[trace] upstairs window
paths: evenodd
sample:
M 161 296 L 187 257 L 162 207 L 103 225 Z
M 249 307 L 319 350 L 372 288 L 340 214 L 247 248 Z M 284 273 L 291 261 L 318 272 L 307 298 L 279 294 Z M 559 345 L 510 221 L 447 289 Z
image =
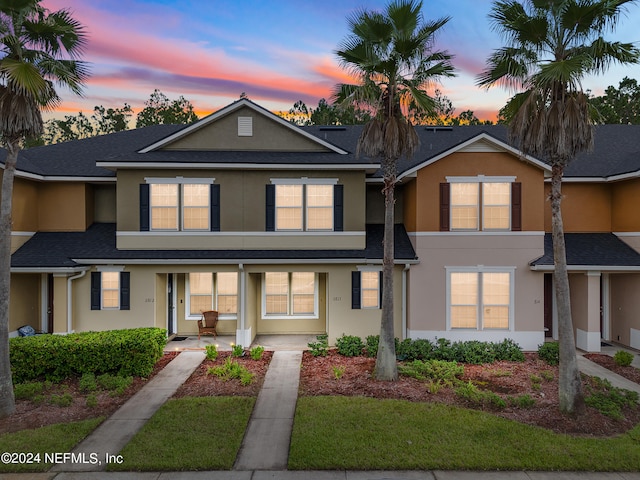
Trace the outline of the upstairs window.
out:
M 521 231 L 521 184 L 514 181 L 516 177 L 479 177 L 447 177 L 448 182 L 440 185 L 440 231 Z
M 174 179 L 156 178 L 147 178 L 147 183 L 140 185 L 140 231 L 220 231 L 220 212 L 219 208 L 220 192 L 220 186 L 213 184 L 213 179 L 187 179 L 180 177 Z
M 337 184 L 335 179 L 304 179 L 280 179 L 272 180 L 272 184 L 267 185 L 266 210 L 266 231 L 343 231 L 343 186 Z

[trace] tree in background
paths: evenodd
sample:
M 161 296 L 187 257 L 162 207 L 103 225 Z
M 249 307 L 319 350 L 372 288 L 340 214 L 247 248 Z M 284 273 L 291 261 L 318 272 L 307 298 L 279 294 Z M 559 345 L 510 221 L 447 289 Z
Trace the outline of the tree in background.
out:
M 371 115 L 366 110 L 362 110 L 353 105 L 340 105 L 330 104 L 323 98 L 320 100 L 316 109 L 308 107 L 302 100 L 298 100 L 288 112 L 279 112 L 278 115 L 287 120 L 299 126 L 320 125 L 352 125 L 363 124 L 371 119 Z
M 161 124 L 190 124 L 198 121 L 198 116 L 195 114 L 193 105 L 182 96 L 175 100 L 171 100 L 159 90 L 155 89 L 148 100 L 144 102 L 145 108 L 138 113 L 136 120 L 136 128 Z
M 395 350 L 393 286 L 394 260 L 394 216 L 395 200 L 394 193 L 397 174 L 397 160 L 403 156 L 411 157 L 418 148 L 419 140 L 414 128 L 406 116 L 410 105 L 431 114 L 436 108 L 435 100 L 426 93 L 438 78 L 453 76 L 452 57 L 446 51 L 434 51 L 435 36 L 448 21 L 448 16 L 434 21 L 424 21 L 421 10 L 423 2 L 412 0 L 396 0 L 388 4 L 382 13 L 362 10 L 347 18 L 351 34 L 341 42 L 336 53 L 343 68 L 347 69 L 359 82 L 355 84 L 338 84 L 333 95 L 338 105 L 353 105 L 371 112 L 373 118 L 365 126 L 358 142 L 358 151 L 370 157 L 381 158 L 384 185 L 385 209 L 381 331 L 374 376 L 379 380 L 394 381 L 398 378 Z
M 8 338 L 10 290 L 12 207 L 13 184 L 19 152 L 26 137 L 38 137 L 43 132 L 42 108 L 51 108 L 60 102 L 53 83 L 69 88 L 75 94 L 80 94 L 88 74 L 86 65 L 78 60 L 86 41 L 86 34 L 82 25 L 73 18 L 68 10 L 49 11 L 40 5 L 40 0 L 0 0 L 0 138 L 2 145 L 6 148 L 0 204 L 0 418 L 10 415 L 16 409 L 9 358 L 9 343 Z
M 597 97 L 590 98 L 590 102 L 598 112 L 597 123 L 602 124 L 640 124 L 640 87 L 637 80 L 625 77 L 620 81 L 617 89 L 613 86 L 609 86 L 605 91 L 605 95 Z
M 572 319 L 561 206 L 561 186 L 564 169 L 578 154 L 591 149 L 593 141 L 592 119 L 587 95 L 582 91 L 581 82 L 586 75 L 603 73 L 612 63 L 631 64 L 638 62 L 639 52 L 632 44 L 607 41 L 602 35 L 614 30 L 625 5 L 636 0 L 504 0 L 494 2 L 490 15 L 494 28 L 505 38 L 506 46 L 495 50 L 488 59 L 486 70 L 478 76 L 478 85 L 487 88 L 497 85 L 507 86 L 519 92 L 510 99 L 502 112 L 508 123 L 511 140 L 525 153 L 545 160 L 552 168 L 551 188 L 552 230 L 554 262 L 554 280 L 557 310 L 560 351 L 559 386 L 560 410 L 569 413 L 581 413 L 585 408 L 580 375 L 577 364 L 574 331 Z

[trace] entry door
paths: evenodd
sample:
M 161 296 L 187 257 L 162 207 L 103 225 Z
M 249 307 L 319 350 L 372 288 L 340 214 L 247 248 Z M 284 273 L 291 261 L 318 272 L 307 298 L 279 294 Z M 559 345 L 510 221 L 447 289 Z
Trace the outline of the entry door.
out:
M 167 274 L 167 296 L 168 294 L 167 303 L 168 307 L 167 318 L 167 327 L 168 335 L 171 335 L 175 333 L 175 313 L 174 290 L 174 274 Z
M 548 273 L 544 273 L 544 321 L 545 337 L 553 337 L 553 289 L 552 274 Z
M 54 283 L 53 274 L 48 274 L 47 279 L 47 333 L 53 333 L 54 329 Z

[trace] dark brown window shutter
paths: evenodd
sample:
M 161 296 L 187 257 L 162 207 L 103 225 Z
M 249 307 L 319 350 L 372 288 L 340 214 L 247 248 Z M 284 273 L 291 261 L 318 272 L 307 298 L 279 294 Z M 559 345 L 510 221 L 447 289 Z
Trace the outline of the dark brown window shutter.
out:
M 450 231 L 450 187 L 449 183 L 440 183 L 440 231 Z
M 520 182 L 513 182 L 511 188 L 512 189 L 511 196 L 511 231 L 522 231 L 522 207 L 521 203 L 522 197 L 522 186 Z

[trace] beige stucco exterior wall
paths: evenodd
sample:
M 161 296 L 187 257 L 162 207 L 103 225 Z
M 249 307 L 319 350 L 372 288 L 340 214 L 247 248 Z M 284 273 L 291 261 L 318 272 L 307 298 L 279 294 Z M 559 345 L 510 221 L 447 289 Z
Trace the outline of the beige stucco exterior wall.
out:
M 183 138 L 172 143 L 163 149 L 168 150 L 208 150 L 231 151 L 235 150 L 252 151 L 329 151 L 329 149 L 309 139 L 274 120 L 249 108 L 244 107 L 220 118 Z M 238 117 L 251 117 L 253 122 L 253 136 L 238 136 Z
M 409 318 L 408 335 L 414 338 L 448 338 L 452 340 L 463 340 L 500 341 L 505 338 L 512 338 L 526 350 L 535 350 L 544 340 L 543 310 L 544 304 L 543 275 L 531 270 L 528 263 L 543 254 L 543 233 L 518 233 L 498 235 L 478 233 L 464 234 L 443 232 L 439 233 L 411 236 L 421 263 L 411 267 L 410 274 Z M 447 272 L 446 267 L 477 267 L 481 265 L 487 267 L 515 267 L 514 278 L 514 317 L 512 330 L 498 330 L 452 329 L 447 331 Z
M 249 170 L 245 171 L 197 170 L 186 172 L 178 170 L 161 171 L 155 170 L 127 171 L 118 171 L 117 213 L 118 235 L 117 242 L 118 248 L 139 249 L 152 248 L 175 249 L 256 249 L 359 248 L 365 248 L 365 173 L 356 171 L 285 171 L 281 172 Z M 221 233 L 208 232 L 184 234 L 153 232 L 139 232 L 139 185 L 145 182 L 145 177 L 174 178 L 178 176 L 197 178 L 214 178 L 216 184 L 220 184 Z M 344 184 L 344 232 L 333 234 L 308 232 L 279 234 L 275 232 L 265 232 L 265 185 L 270 184 L 272 178 L 285 178 L 300 179 L 301 177 L 338 179 L 338 183 Z M 242 235 L 249 232 L 259 235 Z
M 640 204 L 640 179 L 633 179 L 631 180 L 617 182 L 611 185 L 612 197 L 611 227 L 613 232 L 640 232 L 640 210 L 638 207 Z
M 587 289 L 588 277 L 583 273 L 569 274 L 570 284 L 570 295 L 572 318 L 574 329 L 580 329 L 587 332 L 588 325 L 587 321 L 588 309 L 588 302 Z
M 116 186 L 114 182 L 113 184 L 102 184 L 92 186 L 92 192 L 94 199 L 94 221 L 98 223 L 114 223 L 117 221 L 116 206 Z
M 640 350 L 640 304 L 638 301 L 638 292 L 640 292 L 640 274 L 634 273 L 627 274 L 610 274 L 610 294 L 611 338 L 613 340 Z
M 45 183 L 38 186 L 38 219 L 39 231 L 84 231 L 93 222 L 93 202 L 88 191 L 88 185 L 80 183 L 61 182 L 63 183 Z
M 10 299 L 11 297 L 9 325 L 9 332 L 14 332 L 20 327 L 27 324 L 31 326 L 38 331 L 42 330 L 42 320 L 41 313 L 42 309 L 41 300 L 41 274 L 12 274 L 11 278 Z
M 439 219 L 439 183 L 446 183 L 446 176 L 516 176 L 516 181 L 522 183 L 522 231 L 542 231 L 544 226 L 543 212 L 544 194 L 544 171 L 538 167 L 525 162 L 510 154 L 501 152 L 457 152 L 419 170 L 414 185 L 410 187 L 410 195 L 416 210 L 412 207 L 406 208 L 405 221 L 408 231 L 438 231 L 440 226 Z
M 562 186 L 563 197 L 562 204 L 562 210 L 564 229 L 565 233 L 576 232 L 611 232 L 612 193 L 611 186 L 607 184 L 579 183 L 565 182 Z M 544 205 L 545 219 L 545 230 L 551 232 L 551 209 L 549 201 L 545 201 Z M 545 184 L 545 199 L 550 191 L 550 184 Z

